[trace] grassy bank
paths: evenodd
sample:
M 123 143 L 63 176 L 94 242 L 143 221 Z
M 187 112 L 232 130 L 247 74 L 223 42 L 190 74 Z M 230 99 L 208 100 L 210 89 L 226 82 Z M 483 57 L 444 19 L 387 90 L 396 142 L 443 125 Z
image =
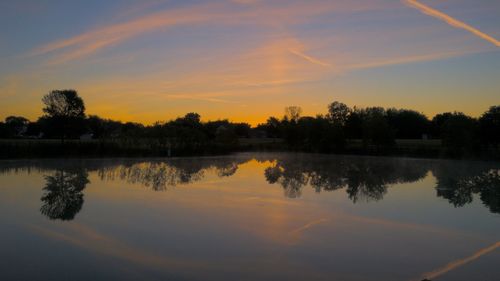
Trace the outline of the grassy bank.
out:
M 171 146 L 154 139 L 142 139 L 126 140 L 122 139 L 104 140 L 66 140 L 62 142 L 59 140 L 49 139 L 45 140 L 31 139 L 0 139 L 0 159 L 25 158 L 47 158 L 70 157 L 157 157 L 204 155 L 225 154 L 235 150 L 235 147 L 227 147 L 213 143 L 192 143 L 188 145 L 181 145 Z
M 239 144 L 230 147 L 214 143 L 205 143 L 184 145 L 168 146 L 154 139 L 138 139 L 128 140 L 124 139 L 96 140 L 67 140 L 63 143 L 59 140 L 17 139 L 0 139 L 0 158 L 4 159 L 23 158 L 47 158 L 70 157 L 153 157 L 188 156 L 226 154 L 231 152 L 254 151 L 266 151 L 319 152 L 315 150 L 289 146 L 282 139 L 260 138 L 246 138 L 239 140 Z M 398 156 L 428 158 L 456 158 L 479 159 L 500 159 L 500 148 L 483 148 L 478 152 L 457 151 L 448 149 L 442 145 L 440 140 L 396 140 L 395 146 L 380 146 L 364 144 L 361 140 L 352 140 L 347 142 L 342 150 L 333 150 L 328 153 L 340 154 Z

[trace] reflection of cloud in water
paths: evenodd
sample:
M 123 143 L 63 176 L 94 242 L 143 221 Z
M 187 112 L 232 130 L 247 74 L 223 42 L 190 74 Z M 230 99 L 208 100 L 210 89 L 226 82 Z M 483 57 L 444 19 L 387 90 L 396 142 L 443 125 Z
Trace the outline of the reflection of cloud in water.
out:
M 310 222 L 309 222 L 302 226 L 289 232 L 289 234 L 296 235 L 294 234 L 299 234 L 317 225 L 328 222 L 329 220 L 325 218 L 319 218 L 321 219 L 314 220 Z
M 98 232 L 91 228 L 82 224 L 72 223 L 64 225 L 64 230 L 68 232 L 67 234 L 42 227 L 33 225 L 27 226 L 34 232 L 56 241 L 65 242 L 91 252 L 119 259 L 139 265 L 159 269 L 184 269 L 188 270 L 213 269 L 214 265 L 199 261 L 189 260 L 184 260 L 177 257 L 173 258 L 157 255 L 139 248 L 133 247 L 114 238 Z
M 121 241 L 111 236 L 101 233 L 86 225 L 73 222 L 61 225 L 58 231 L 35 225 L 27 225 L 26 227 L 35 233 L 55 241 L 69 244 L 97 255 L 128 262 L 134 267 L 127 266 L 128 271 L 133 272 L 135 265 L 140 267 L 138 271 L 141 275 L 141 279 L 150 279 L 144 269 L 150 269 L 159 272 L 175 272 L 174 280 L 203 280 L 214 274 L 219 274 L 220 278 L 235 274 L 242 275 L 249 274 L 257 277 L 263 272 L 280 273 L 289 276 L 307 276 L 317 280 L 326 280 L 323 273 L 317 272 L 314 268 L 310 268 L 306 265 L 294 264 L 290 261 L 281 257 L 278 253 L 265 256 L 254 262 L 249 260 L 245 257 L 237 258 L 218 257 L 213 259 L 184 257 L 163 255 L 154 250 L 146 250 Z M 248 264 L 252 266 L 242 266 Z
M 422 279 L 422 278 L 433 279 L 441 276 L 460 267 L 464 266 L 491 252 L 495 251 L 496 249 L 500 247 L 500 241 L 489 246 L 479 250 L 472 255 L 468 257 L 461 259 L 453 261 L 442 267 L 427 273 L 423 274 L 421 278 L 415 279 L 413 281 L 418 281 Z

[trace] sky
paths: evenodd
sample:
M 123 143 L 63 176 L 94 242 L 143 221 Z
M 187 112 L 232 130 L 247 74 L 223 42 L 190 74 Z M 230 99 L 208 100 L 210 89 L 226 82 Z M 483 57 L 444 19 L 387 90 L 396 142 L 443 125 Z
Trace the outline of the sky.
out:
M 255 124 L 263 122 L 270 116 L 283 116 L 285 106 L 300 105 L 305 115 L 324 114 L 332 101 L 340 101 L 354 107 L 377 106 L 415 109 L 431 117 L 440 112 L 459 111 L 478 117 L 491 106 L 500 104 L 500 0 L 183 0 L 96 0 L 78 1 L 56 0 L 7 0 L 0 3 L 0 120 L 10 115 L 22 115 L 34 121 L 43 114 L 41 97 L 53 89 L 76 89 L 86 103 L 87 113 L 124 121 L 135 121 L 147 124 L 171 119 L 192 111 L 199 113 L 203 120 L 227 119 Z

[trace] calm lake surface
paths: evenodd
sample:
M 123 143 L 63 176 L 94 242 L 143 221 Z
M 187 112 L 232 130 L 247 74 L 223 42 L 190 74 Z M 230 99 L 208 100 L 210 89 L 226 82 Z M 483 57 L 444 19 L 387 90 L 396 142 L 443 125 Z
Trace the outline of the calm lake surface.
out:
M 360 280 L 467 280 L 498 281 L 500 276 L 500 163 L 290 154 L 243 153 L 230 156 L 175 159 L 131 159 L 0 161 L 0 280 L 337 280 L 341 281 Z

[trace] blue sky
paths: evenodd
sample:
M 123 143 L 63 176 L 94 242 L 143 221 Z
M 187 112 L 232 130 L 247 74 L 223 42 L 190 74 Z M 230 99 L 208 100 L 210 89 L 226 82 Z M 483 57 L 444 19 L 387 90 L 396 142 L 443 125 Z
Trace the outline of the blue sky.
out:
M 147 123 L 170 119 L 191 111 L 199 112 L 204 119 L 228 118 L 235 121 L 262 122 L 270 115 L 282 115 L 284 106 L 299 104 L 307 114 L 325 113 L 328 102 L 339 100 L 353 106 L 375 106 L 411 108 L 432 116 L 438 112 L 459 110 L 477 117 L 491 105 L 500 104 L 500 2 L 495 0 L 468 1 L 462 0 L 363 0 L 351 1 L 293 0 L 137 1 L 112 0 L 106 1 L 34 1 L 20 0 L 0 3 L 0 65 L 0 118 L 15 114 L 35 119 L 41 115 L 41 97 L 52 89 L 75 88 L 86 101 L 88 113 L 126 121 L 133 120 Z

